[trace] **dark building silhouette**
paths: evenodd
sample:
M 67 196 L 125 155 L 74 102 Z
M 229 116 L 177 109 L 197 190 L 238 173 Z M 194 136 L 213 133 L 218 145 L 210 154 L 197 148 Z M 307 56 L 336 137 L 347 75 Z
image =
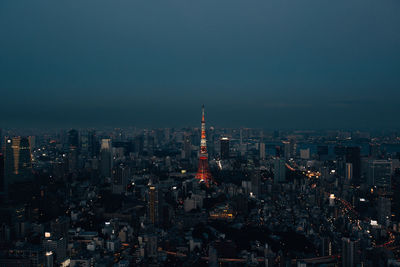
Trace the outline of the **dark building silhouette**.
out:
M 8 185 L 19 182 L 23 182 L 31 179 L 32 175 L 31 152 L 28 138 L 22 137 L 15 137 L 13 138 L 7 138 L 5 143 L 4 168 L 4 187 L 6 192 L 8 188 Z
M 398 219 L 400 216 L 400 194 L 396 193 L 397 194 L 393 194 L 393 198 L 392 202 L 393 208 L 393 212 L 396 216 Z M 400 170 L 398 169 L 394 172 L 392 180 L 392 190 L 395 192 L 400 192 Z
M 275 156 L 279 158 L 282 156 L 282 151 L 281 146 L 275 146 Z
M 353 179 L 352 184 L 359 185 L 361 181 L 361 166 L 360 151 L 360 147 L 346 147 L 346 153 L 345 160 L 346 158 L 346 163 L 351 163 L 352 165 L 352 174 Z
M 144 136 L 142 135 L 138 135 L 140 136 L 136 136 L 134 140 L 134 151 L 139 154 L 142 154 L 144 149 Z
M 348 238 L 342 238 L 342 266 L 344 267 L 348 267 L 357 266 L 360 260 L 359 255 L 359 251 L 360 247 L 359 240 L 355 240 Z
M 328 146 L 324 145 L 318 145 L 317 148 L 317 152 L 319 160 L 325 160 L 328 155 Z
M 79 134 L 77 130 L 73 129 L 68 132 L 68 145 L 69 147 L 73 147 L 78 148 L 79 146 Z
M 100 159 L 101 157 L 100 165 L 100 172 L 103 178 L 111 178 L 112 166 L 112 153 L 111 148 L 112 150 L 111 143 L 111 139 L 101 139 L 101 144 Z
M 229 138 L 227 137 L 222 137 L 220 140 L 220 147 L 221 159 L 228 159 L 230 155 L 230 149 Z
M 184 138 L 183 151 L 184 149 L 184 158 L 188 159 L 189 158 L 191 157 L 192 146 L 191 137 L 190 133 L 185 133 Z
M 155 147 L 155 143 L 154 136 L 153 136 L 149 134 L 147 134 L 146 139 L 146 150 L 149 155 L 153 155 Z
M 259 172 L 255 172 L 251 177 L 251 189 L 253 194 L 257 197 L 259 197 L 261 192 L 261 176 Z
M 89 131 L 84 131 L 82 132 L 81 133 L 80 139 L 81 149 L 81 153 L 84 157 L 88 157 L 89 155 Z
M 4 166 L 4 156 L 1 152 L 0 155 L 0 193 L 3 192 L 4 192 L 4 181 L 5 175 L 4 171 L 5 173 Z
M 379 158 L 380 154 L 380 150 L 381 150 L 380 144 L 376 144 L 373 143 L 369 144 L 369 156 L 375 159 Z
M 69 153 L 68 157 L 69 161 L 69 170 L 70 172 L 74 172 L 78 167 L 79 146 L 79 134 L 77 130 L 76 130 L 73 129 L 68 132 L 68 143 Z
M 99 143 L 96 137 L 96 133 L 95 130 L 92 130 L 88 131 L 88 151 L 89 157 L 98 157 L 99 153 Z
M 112 168 L 112 182 L 113 180 L 112 188 L 112 192 L 115 194 L 120 194 L 126 191 L 126 189 L 130 176 L 130 168 L 124 164 L 122 163 Z
M 340 146 L 335 146 L 334 148 L 334 152 L 337 158 L 344 158 L 346 154 L 346 147 L 339 145 Z

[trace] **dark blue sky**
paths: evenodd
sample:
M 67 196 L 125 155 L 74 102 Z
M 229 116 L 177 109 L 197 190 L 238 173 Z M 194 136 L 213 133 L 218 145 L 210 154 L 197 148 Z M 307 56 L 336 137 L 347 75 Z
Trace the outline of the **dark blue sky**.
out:
M 63 126 L 196 126 L 199 122 L 201 103 L 205 104 L 209 125 L 280 128 L 400 128 L 400 0 L 352 0 L 108 0 L 28 1 L 2 0 L 0 4 L 0 127 Z

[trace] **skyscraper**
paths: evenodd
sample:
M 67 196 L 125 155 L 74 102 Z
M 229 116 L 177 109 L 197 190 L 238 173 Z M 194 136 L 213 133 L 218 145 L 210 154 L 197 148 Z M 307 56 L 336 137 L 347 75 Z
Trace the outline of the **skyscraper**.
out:
M 274 183 L 278 183 L 283 182 L 286 180 L 286 169 L 285 162 L 283 159 L 277 158 L 274 161 Z
M 16 137 L 12 138 L 6 138 L 5 151 L 5 187 L 7 190 L 7 186 L 12 183 L 24 181 L 32 177 L 31 151 L 28 138 L 22 137 Z
M 286 160 L 290 159 L 291 155 L 291 149 L 290 142 L 288 141 L 282 141 L 284 152 L 284 157 Z
M 89 152 L 89 131 L 82 131 L 80 137 L 81 150 L 81 154 L 86 157 L 88 156 Z
M 159 209 L 158 203 L 159 205 L 158 196 L 158 190 L 156 186 L 152 185 L 149 186 L 148 197 L 148 216 L 150 223 L 152 223 L 154 225 L 158 224 L 159 220 L 159 214 L 158 207 Z
M 2 153 L 0 153 L 0 193 L 4 192 L 4 175 L 5 177 L 4 168 L 4 157 Z
M 351 163 L 346 163 L 345 166 L 345 180 L 349 182 L 353 179 L 353 164 Z
M 266 156 L 266 152 L 265 143 L 260 143 L 259 146 L 259 152 L 260 160 L 264 160 Z
M 36 147 L 36 136 L 29 136 L 28 138 L 31 152 L 32 150 L 33 152 Z
M 69 152 L 68 156 L 69 164 L 69 170 L 70 172 L 74 172 L 78 168 L 78 164 L 79 144 L 79 134 L 77 130 L 76 130 L 73 129 L 68 132 L 68 146 Z
M 120 194 L 125 192 L 130 176 L 130 170 L 129 166 L 126 166 L 126 165 L 122 163 L 112 168 L 112 176 L 113 180 L 112 187 L 112 192 L 115 194 Z
M 392 161 L 390 160 L 371 160 L 368 165 L 367 182 L 369 186 L 376 186 L 388 189 L 390 189 L 391 185 L 392 167 Z
M 208 163 L 208 157 L 206 141 L 206 132 L 205 121 L 204 108 L 204 104 L 202 107 L 201 134 L 201 140 L 199 158 L 198 171 L 196 177 L 200 182 L 204 182 L 205 183 L 208 188 L 212 182 L 213 182 L 209 168 Z
M 73 147 L 78 148 L 79 144 L 79 134 L 77 130 L 73 129 L 68 132 L 68 145 L 69 147 Z
M 388 227 L 390 223 L 391 215 L 391 200 L 388 198 L 383 197 L 379 197 L 378 201 L 377 202 L 377 215 L 378 222 L 386 227 Z
M 101 142 L 101 149 L 100 153 L 101 161 L 100 171 L 102 176 L 105 178 L 111 178 L 112 162 L 111 143 L 111 139 L 102 139 Z
M 261 174 L 259 172 L 255 172 L 251 177 L 251 189 L 254 196 L 259 197 L 261 192 Z
M 351 183 L 355 185 L 356 185 L 360 184 L 361 176 L 361 166 L 360 151 L 360 147 L 346 147 L 346 163 L 351 163 L 352 165 L 353 172 L 352 179 Z
M 89 130 L 88 133 L 88 151 L 89 157 L 97 157 L 99 152 L 99 146 L 98 142 L 96 138 L 96 134 L 95 130 Z
M 183 139 L 184 145 L 183 143 L 184 158 L 189 159 L 191 156 L 191 152 L 192 146 L 191 141 L 191 137 L 190 133 L 185 133 L 184 136 L 184 141 Z
M 220 149 L 221 159 L 228 159 L 230 154 L 230 149 L 229 138 L 227 137 L 222 137 L 220 140 Z
M 342 266 L 345 267 L 349 267 L 356 266 L 359 262 L 359 240 L 355 240 L 348 238 L 343 237 L 342 240 Z

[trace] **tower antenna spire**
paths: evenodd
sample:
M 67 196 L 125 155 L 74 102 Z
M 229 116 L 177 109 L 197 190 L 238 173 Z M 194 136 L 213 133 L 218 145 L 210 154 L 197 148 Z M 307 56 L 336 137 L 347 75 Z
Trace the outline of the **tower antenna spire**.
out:
M 205 122 L 205 116 L 204 107 L 204 103 L 202 106 L 202 123 Z

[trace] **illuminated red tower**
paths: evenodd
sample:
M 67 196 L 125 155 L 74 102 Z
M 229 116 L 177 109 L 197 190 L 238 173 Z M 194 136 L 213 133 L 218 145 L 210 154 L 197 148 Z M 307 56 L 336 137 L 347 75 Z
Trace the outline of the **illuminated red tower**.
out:
M 212 182 L 213 182 L 209 168 L 208 163 L 208 157 L 206 141 L 206 132 L 205 123 L 204 108 L 204 104 L 202 107 L 201 134 L 201 140 L 199 158 L 198 171 L 196 175 L 196 179 L 200 181 L 198 182 L 203 182 L 205 183 L 208 188 Z

